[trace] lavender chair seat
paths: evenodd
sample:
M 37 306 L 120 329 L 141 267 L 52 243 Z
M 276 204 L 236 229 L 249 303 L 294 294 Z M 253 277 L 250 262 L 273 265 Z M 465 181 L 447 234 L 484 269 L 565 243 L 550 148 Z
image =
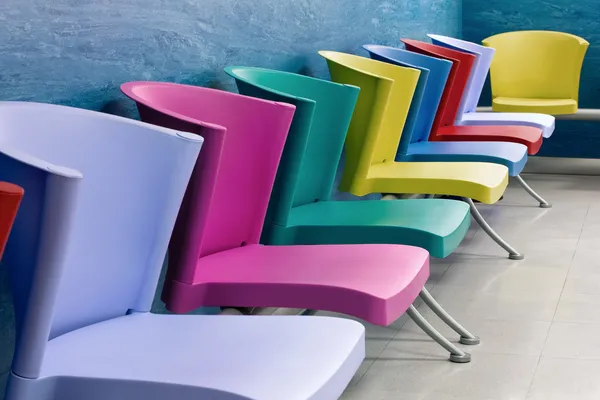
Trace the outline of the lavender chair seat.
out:
M 553 133 L 555 129 L 555 117 L 550 115 L 537 113 L 525 113 L 503 112 L 469 112 L 462 114 L 458 125 L 513 125 L 517 124 L 523 126 L 527 126 L 542 129 L 542 134 L 544 138 L 549 138 Z
M 160 400 L 183 399 L 239 400 L 244 399 L 277 400 L 324 400 L 337 398 L 364 358 L 364 328 L 354 321 L 324 317 L 300 317 L 194 316 L 158 315 L 146 313 L 125 316 L 96 324 L 64 335 L 49 342 L 40 377 L 41 383 L 31 395 L 30 399 L 45 399 L 44 394 L 54 390 L 55 399 L 117 400 L 126 399 Z

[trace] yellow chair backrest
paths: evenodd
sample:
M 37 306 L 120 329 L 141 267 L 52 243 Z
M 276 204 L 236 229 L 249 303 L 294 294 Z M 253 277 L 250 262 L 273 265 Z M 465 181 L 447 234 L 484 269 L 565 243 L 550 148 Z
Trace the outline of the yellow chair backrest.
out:
M 348 132 L 345 144 L 345 165 L 339 189 L 360 196 L 369 194 L 368 174 L 371 166 L 383 163 L 393 163 L 413 96 L 420 74 L 420 70 L 397 66 L 350 54 L 328 51 L 321 51 L 318 53 L 327 60 L 332 81 L 357 86 L 361 88 Z
M 515 31 L 496 35 L 483 40 L 483 45 L 496 49 L 490 72 L 493 97 L 552 99 L 570 99 L 578 101 L 580 74 L 585 54 L 589 45 L 584 39 L 567 33 L 548 31 Z

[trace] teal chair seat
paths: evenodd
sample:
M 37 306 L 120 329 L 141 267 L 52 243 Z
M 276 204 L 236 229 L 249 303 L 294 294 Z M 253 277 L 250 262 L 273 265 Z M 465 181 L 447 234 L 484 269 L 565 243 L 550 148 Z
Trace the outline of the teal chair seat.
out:
M 273 244 L 329 244 L 333 241 L 338 244 L 385 243 L 400 243 L 425 248 L 435 257 L 444 258 L 457 248 L 467 232 L 470 223 L 469 206 L 463 202 L 434 199 L 427 200 L 417 199 L 390 201 L 373 200 L 359 201 L 325 201 L 308 204 L 294 208 L 291 212 L 286 226 L 272 225 L 267 240 Z

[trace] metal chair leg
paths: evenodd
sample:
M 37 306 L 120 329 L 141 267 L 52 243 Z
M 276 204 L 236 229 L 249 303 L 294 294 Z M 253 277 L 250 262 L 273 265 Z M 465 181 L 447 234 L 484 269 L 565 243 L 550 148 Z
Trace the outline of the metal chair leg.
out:
M 550 208 L 553 206 L 549 203 L 532 189 L 524 180 L 519 174 L 515 178 L 520 185 L 524 188 L 527 193 L 539 202 L 539 207 L 542 208 Z
M 490 226 L 485 220 L 476 207 L 472 199 L 466 198 L 463 200 L 469 204 L 471 213 L 475 220 L 488 235 L 499 245 L 509 253 L 509 259 L 518 260 L 524 259 L 524 255 L 516 250 L 499 236 Z
M 466 345 L 476 345 L 480 344 L 480 338 L 472 334 L 461 325 L 437 302 L 426 288 L 423 288 L 420 295 L 424 302 L 440 319 L 456 332 L 460 335 L 460 343 Z
M 458 363 L 467 363 L 471 361 L 471 354 L 464 352 L 450 342 L 426 321 L 412 304 L 406 312 L 409 316 L 424 332 L 445 349 L 450 352 L 450 361 Z

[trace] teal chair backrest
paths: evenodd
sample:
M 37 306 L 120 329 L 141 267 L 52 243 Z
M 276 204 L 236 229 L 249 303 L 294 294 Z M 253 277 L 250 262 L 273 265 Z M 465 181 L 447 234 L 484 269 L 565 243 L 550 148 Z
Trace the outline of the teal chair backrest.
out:
M 228 67 L 224 70 L 236 80 L 238 90 L 242 94 L 270 100 L 290 103 L 296 106 L 296 110 L 284 149 L 270 201 L 261 242 L 269 243 L 270 226 L 274 225 L 286 226 L 292 208 L 315 202 L 329 200 L 331 195 L 347 132 L 358 96 L 359 88 L 287 72 L 251 67 Z

